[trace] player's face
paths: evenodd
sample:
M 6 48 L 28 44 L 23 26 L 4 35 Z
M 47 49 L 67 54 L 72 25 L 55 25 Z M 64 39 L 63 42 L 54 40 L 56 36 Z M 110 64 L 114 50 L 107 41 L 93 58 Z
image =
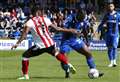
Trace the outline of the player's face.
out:
M 114 4 L 109 4 L 108 7 L 108 11 L 113 11 L 115 8 Z
M 43 14 L 41 10 L 37 10 L 36 12 L 36 16 L 42 16 Z

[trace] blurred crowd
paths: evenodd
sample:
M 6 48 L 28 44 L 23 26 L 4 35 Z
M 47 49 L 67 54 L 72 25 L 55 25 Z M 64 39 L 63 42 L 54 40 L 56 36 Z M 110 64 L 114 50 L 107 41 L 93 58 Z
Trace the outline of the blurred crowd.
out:
M 0 11 L 0 37 L 3 38 L 7 38 L 16 39 L 20 37 L 20 33 L 22 30 L 23 26 L 26 21 L 27 20 L 32 16 L 31 13 L 31 6 L 30 8 L 27 4 L 25 5 L 23 6 L 25 7 L 21 7 L 17 5 L 18 6 L 14 6 L 9 8 L 2 8 L 1 6 Z M 54 24 L 58 26 L 63 27 L 63 25 L 65 21 L 65 20 L 70 14 L 74 14 L 72 15 L 76 14 L 77 10 L 77 8 L 61 8 L 63 9 L 59 8 L 58 9 L 54 8 L 46 8 L 45 10 L 44 8 L 44 12 L 43 10 L 45 16 L 47 16 Z M 88 21 L 90 27 L 93 27 L 94 23 L 95 25 L 96 17 L 94 15 L 94 10 L 92 6 L 90 6 L 86 8 L 85 9 L 84 4 L 82 7 L 82 4 L 80 9 L 83 10 L 84 14 L 85 12 L 85 20 Z M 89 28 L 91 29 L 88 29 L 90 33 L 87 34 L 91 34 L 93 32 L 93 28 Z M 50 33 L 53 35 L 54 35 L 54 33 Z
M 0 10 L 0 37 L 2 38 L 6 37 L 4 38 L 18 38 L 20 36 L 20 32 L 22 29 L 23 25 L 27 19 L 27 14 L 25 17 L 25 12 L 23 12 L 23 9 L 19 7 L 17 8 L 13 8 L 9 9 L 5 8 L 6 9 L 2 8 Z

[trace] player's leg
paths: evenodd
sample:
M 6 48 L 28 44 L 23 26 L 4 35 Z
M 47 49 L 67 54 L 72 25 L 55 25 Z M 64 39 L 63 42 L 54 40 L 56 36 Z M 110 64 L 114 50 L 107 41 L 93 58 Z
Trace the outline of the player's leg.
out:
M 86 45 L 85 43 L 84 45 L 83 41 L 81 44 L 77 43 L 76 42 L 76 47 L 75 45 L 71 47 L 74 49 L 79 53 L 80 53 L 86 57 L 86 60 L 88 65 L 90 69 L 95 68 L 96 68 L 96 66 L 94 62 L 94 60 L 90 51 Z
M 69 45 L 68 46 L 65 42 L 61 44 L 60 47 L 60 52 L 65 54 L 66 56 L 70 53 L 71 49 Z M 69 63 L 70 68 L 70 72 L 73 74 L 77 73 L 76 72 L 76 70 L 73 65 Z M 65 75 L 68 76 L 69 76 L 69 74 L 66 69 L 66 65 L 61 62 L 61 66 L 64 71 L 65 71 Z
M 116 60 L 117 62 L 117 50 L 119 39 L 118 37 L 114 37 L 113 44 L 113 54 L 112 52 L 113 58 L 113 67 L 116 67 L 117 65 Z
M 86 57 L 86 61 L 90 69 L 94 69 L 97 70 L 96 67 L 95 62 L 94 64 L 94 60 L 90 51 L 84 42 L 78 39 L 78 40 L 73 43 L 75 44 L 71 44 L 71 47 L 77 51 L 79 53 L 80 53 Z M 103 74 L 104 73 L 99 73 L 99 76 L 102 76 Z
M 60 61 L 60 63 L 61 61 L 63 65 L 64 63 L 64 69 L 68 74 L 70 70 L 70 68 L 69 70 L 70 66 L 70 65 L 66 56 L 64 53 L 58 53 L 60 52 L 56 50 L 55 47 L 56 46 L 53 46 L 49 48 L 47 52 L 56 57 L 56 59 Z M 68 78 L 70 76 L 68 75 L 64 77 Z
M 66 72 L 69 72 L 69 69 L 68 60 L 64 53 L 59 53 L 59 51 L 55 49 L 55 46 L 53 46 L 50 48 L 49 49 L 48 53 L 51 54 L 51 55 L 56 57 L 56 59 L 63 63 L 65 68 L 63 69 L 66 70 Z M 65 75 L 65 77 L 66 77 L 66 76 Z M 68 76 L 67 75 L 67 77 L 68 77 Z
M 42 49 L 40 51 L 39 47 L 35 46 L 32 46 L 32 47 L 28 49 L 28 50 L 23 53 L 22 58 L 22 69 L 23 77 L 17 78 L 20 79 L 29 79 L 28 71 L 29 63 L 29 58 L 32 57 L 37 56 L 45 51 Z
M 108 50 L 108 56 L 110 63 L 108 66 L 109 67 L 113 67 L 113 61 L 114 61 L 113 57 L 114 49 L 113 44 L 114 40 L 112 39 L 115 39 L 111 36 L 107 36 L 105 40 Z
M 113 57 L 112 52 L 113 54 L 113 49 L 110 45 L 108 48 L 108 56 L 110 63 L 108 66 L 108 67 L 112 67 L 113 65 Z
M 113 48 L 113 55 L 112 53 L 113 57 L 113 67 L 116 67 L 117 65 L 117 48 Z
M 59 52 L 59 51 L 55 49 L 55 46 L 53 46 L 49 47 L 46 51 L 47 52 L 53 56 L 55 56 L 57 60 L 58 60 L 64 63 L 64 64 L 68 64 L 68 62 L 67 58 L 64 54 L 60 53 Z

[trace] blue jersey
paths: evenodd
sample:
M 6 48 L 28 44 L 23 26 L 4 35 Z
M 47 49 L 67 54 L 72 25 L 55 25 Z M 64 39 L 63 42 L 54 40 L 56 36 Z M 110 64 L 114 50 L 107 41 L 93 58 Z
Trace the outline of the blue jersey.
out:
M 68 15 L 68 16 L 65 20 L 63 24 L 65 26 L 63 27 L 69 29 L 70 28 L 74 28 L 75 19 L 75 15 L 73 14 L 72 14 Z M 63 33 L 62 39 L 65 40 L 70 38 L 71 35 L 72 37 L 72 33 Z
M 106 24 L 106 28 L 105 26 L 106 30 L 104 40 L 106 41 L 106 45 L 109 47 L 110 46 L 116 48 L 117 48 L 118 44 L 119 32 L 120 18 L 120 14 L 116 12 L 114 14 L 108 13 L 105 15 L 103 19 L 101 24 L 99 25 L 98 30 L 100 30 L 105 27 L 101 27 L 105 24 Z
M 108 13 L 105 15 L 100 25 L 99 26 L 98 30 L 101 30 L 104 24 L 106 24 L 107 25 L 106 30 L 106 35 L 112 36 L 116 36 L 116 38 L 119 34 L 119 30 L 120 18 L 120 14 L 116 12 L 114 14 Z
M 77 50 L 78 50 L 84 47 L 84 43 L 82 39 L 81 38 L 77 38 L 79 37 L 75 34 L 69 33 L 63 33 L 62 39 L 61 43 L 60 50 L 62 53 L 66 53 L 70 52 L 71 49 L 69 48 L 72 47 L 72 49 Z M 84 29 L 88 28 L 85 26 L 87 25 L 85 21 L 81 22 L 76 22 L 76 23 L 72 21 L 70 23 L 74 24 L 73 25 L 73 27 L 69 26 L 70 27 L 65 27 L 69 29 L 69 28 L 73 28 L 79 31 L 83 29 Z
M 75 20 L 75 16 L 77 15 L 73 14 L 70 14 L 65 20 L 64 24 L 64 28 L 68 28 L 67 29 L 71 28 L 75 29 L 79 31 L 81 30 L 84 31 L 88 29 L 89 28 L 89 24 L 87 20 L 86 22 L 85 20 L 82 22 L 76 22 Z M 67 40 L 72 38 L 76 38 L 77 36 L 75 34 L 69 33 L 63 33 L 63 37 L 62 35 L 63 40 Z
M 87 32 L 89 28 L 89 22 L 87 21 L 81 21 L 83 22 L 79 22 L 75 23 L 75 29 L 77 30 L 79 30 L 83 33 L 87 33 L 85 32 L 89 33 Z

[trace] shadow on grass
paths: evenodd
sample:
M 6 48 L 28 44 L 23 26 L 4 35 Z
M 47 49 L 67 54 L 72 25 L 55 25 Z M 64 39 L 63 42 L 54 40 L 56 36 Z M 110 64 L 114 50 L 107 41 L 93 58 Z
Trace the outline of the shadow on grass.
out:
M 76 79 L 87 79 L 89 78 L 77 77 L 73 77 L 67 78 L 63 77 L 51 76 L 53 77 L 49 76 L 51 77 L 47 76 L 36 76 L 29 78 L 32 79 L 39 79 L 46 80 L 46 79 L 50 80 L 54 79 L 52 80 L 63 80 Z
M 73 79 L 71 80 L 78 79 L 90 79 L 86 77 L 82 78 L 84 77 L 72 77 L 72 76 L 69 78 L 67 78 L 59 76 L 32 76 L 31 75 L 30 80 L 68 80 Z M 10 81 L 14 80 L 18 80 L 19 76 L 17 77 L 0 77 L 0 82 L 3 80 L 5 81 L 6 80 L 10 80 L 8 81 L 12 80 Z
M 17 77 L 5 77 L 7 78 L 3 77 L 3 78 L 0 77 L 0 82 L 1 82 L 1 80 L 17 80 Z
M 34 77 L 30 77 L 30 79 L 43 79 L 41 80 L 48 79 L 67 79 L 64 77 L 60 77 L 52 76 L 54 77 L 44 76 L 32 76 Z M 18 80 L 18 77 L 0 77 L 0 81 L 3 80 Z M 69 79 L 69 78 L 68 77 L 68 79 Z
M 59 77 L 55 76 L 51 77 L 47 76 L 32 76 L 34 77 L 30 77 L 30 79 L 66 79 L 65 77 Z M 67 78 L 67 80 L 68 79 L 70 78 Z

